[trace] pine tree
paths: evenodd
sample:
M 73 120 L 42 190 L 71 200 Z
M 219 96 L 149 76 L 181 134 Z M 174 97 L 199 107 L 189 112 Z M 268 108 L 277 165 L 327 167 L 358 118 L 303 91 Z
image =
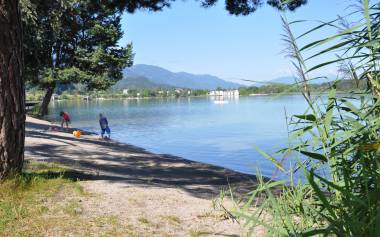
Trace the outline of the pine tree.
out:
M 23 5 L 24 15 L 29 17 L 24 17 L 25 33 L 26 70 L 31 73 L 28 79 L 31 84 L 37 85 L 46 90 L 41 106 L 40 115 L 45 115 L 51 98 L 57 84 L 81 83 L 89 89 L 106 89 L 122 78 L 122 70 L 126 67 L 131 66 L 133 61 L 132 44 L 128 44 L 124 47 L 118 47 L 118 41 L 123 35 L 120 22 L 122 12 L 117 8 L 91 1 L 30 0 Z
M 25 135 L 24 131 L 25 117 L 23 71 L 22 33 L 21 22 L 21 15 L 19 9 L 19 2 L 15 0 L 2 0 L 0 3 L 0 89 L 0 180 L 10 175 L 21 171 L 24 157 L 24 139 Z

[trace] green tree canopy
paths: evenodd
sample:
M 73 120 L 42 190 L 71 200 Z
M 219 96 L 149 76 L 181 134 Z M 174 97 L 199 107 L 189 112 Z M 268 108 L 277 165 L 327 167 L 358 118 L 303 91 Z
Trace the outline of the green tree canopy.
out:
M 247 15 L 255 11 L 266 2 L 267 4 L 277 8 L 281 10 L 288 10 L 293 11 L 297 8 L 307 3 L 307 0 L 226 0 L 225 3 L 226 10 L 231 14 L 236 15 Z M 141 9 L 143 8 L 155 11 L 160 10 L 166 7 L 170 7 L 171 3 L 176 0 L 155 0 L 151 1 L 141 0 L 122 0 L 120 1 L 114 1 L 111 3 L 106 3 L 122 10 L 126 10 L 132 13 L 137 9 Z M 203 7 L 210 7 L 215 5 L 219 0 L 201 0 L 200 2 Z M 103 2 L 108 2 L 107 0 Z
M 82 83 L 90 89 L 106 89 L 122 78 L 122 70 L 126 67 L 131 66 L 133 61 L 132 44 L 121 47 L 117 44 L 123 34 L 120 21 L 122 12 L 117 8 L 93 1 L 81 0 L 70 0 L 66 1 L 54 0 L 24 0 L 22 6 L 24 14 L 25 41 L 25 63 L 27 74 L 27 79 L 30 83 L 46 89 L 46 95 L 42 104 L 41 115 L 45 114 L 52 94 L 57 84 Z

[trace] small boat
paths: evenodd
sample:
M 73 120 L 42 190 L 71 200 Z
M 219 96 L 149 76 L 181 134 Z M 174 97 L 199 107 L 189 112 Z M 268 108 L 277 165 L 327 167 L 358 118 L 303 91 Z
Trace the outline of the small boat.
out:
M 226 100 L 216 100 L 215 99 L 214 104 L 227 104 L 230 103 Z

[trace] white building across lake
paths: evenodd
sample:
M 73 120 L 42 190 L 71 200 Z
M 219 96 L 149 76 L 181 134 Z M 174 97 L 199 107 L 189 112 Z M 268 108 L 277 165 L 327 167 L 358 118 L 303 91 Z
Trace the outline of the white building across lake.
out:
M 239 97 L 239 91 L 237 90 L 214 90 L 209 92 L 209 96 L 213 97 L 217 97 L 234 98 Z

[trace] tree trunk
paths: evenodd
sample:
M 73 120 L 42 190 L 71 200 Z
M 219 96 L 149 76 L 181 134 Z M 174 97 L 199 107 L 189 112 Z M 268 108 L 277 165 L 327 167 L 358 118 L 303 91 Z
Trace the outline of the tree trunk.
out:
M 51 100 L 55 87 L 56 86 L 52 85 L 47 88 L 45 95 L 42 102 L 39 115 L 42 117 L 43 116 L 48 114 L 48 106 Z
M 0 180 L 17 173 L 21 172 L 24 158 L 25 122 L 25 95 L 23 77 L 23 62 L 22 31 L 21 16 L 19 6 L 19 0 L 0 0 Z

